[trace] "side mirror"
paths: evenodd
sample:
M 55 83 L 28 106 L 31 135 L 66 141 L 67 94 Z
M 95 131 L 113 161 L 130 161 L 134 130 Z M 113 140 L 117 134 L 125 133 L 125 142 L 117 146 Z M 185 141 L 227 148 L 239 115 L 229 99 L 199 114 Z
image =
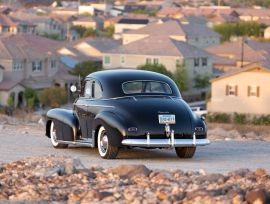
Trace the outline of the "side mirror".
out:
M 74 93 L 77 91 L 77 87 L 74 85 L 73 84 L 70 88 L 70 90 L 73 94 Z

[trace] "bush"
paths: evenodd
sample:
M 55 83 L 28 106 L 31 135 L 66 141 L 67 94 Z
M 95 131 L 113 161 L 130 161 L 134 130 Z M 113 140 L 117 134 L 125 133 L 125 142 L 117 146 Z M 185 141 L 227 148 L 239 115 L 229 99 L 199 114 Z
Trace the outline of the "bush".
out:
M 209 122 L 224 123 L 229 123 L 231 122 L 231 118 L 229 114 L 223 113 L 212 113 L 214 114 L 209 114 L 207 115 L 207 119 Z
M 43 90 L 40 97 L 40 101 L 43 105 L 56 108 L 56 107 L 60 107 L 62 105 L 67 103 L 67 94 L 65 89 L 63 88 L 57 87 L 53 87 L 55 88 L 50 88 Z
M 270 125 L 270 115 L 265 115 L 263 116 L 255 116 L 252 121 L 252 124 L 257 125 Z
M 9 107 L 13 107 L 14 105 L 14 101 L 13 97 L 9 96 L 7 100 L 7 104 Z
M 245 114 L 234 113 L 233 118 L 234 123 L 239 124 L 246 124 L 247 122 L 247 118 Z
M 29 111 L 32 110 L 33 110 L 34 106 L 38 104 L 39 103 L 38 96 L 37 92 L 34 89 L 30 88 L 26 88 L 24 92 L 25 100 L 26 98 L 27 107 Z

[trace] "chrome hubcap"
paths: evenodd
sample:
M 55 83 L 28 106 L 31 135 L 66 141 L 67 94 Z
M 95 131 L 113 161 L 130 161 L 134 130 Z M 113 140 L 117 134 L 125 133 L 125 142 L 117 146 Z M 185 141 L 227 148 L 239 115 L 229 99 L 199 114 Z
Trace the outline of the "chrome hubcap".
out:
M 106 134 L 104 134 L 101 139 L 100 145 L 102 152 L 106 153 L 105 152 L 107 151 L 108 147 L 108 138 Z

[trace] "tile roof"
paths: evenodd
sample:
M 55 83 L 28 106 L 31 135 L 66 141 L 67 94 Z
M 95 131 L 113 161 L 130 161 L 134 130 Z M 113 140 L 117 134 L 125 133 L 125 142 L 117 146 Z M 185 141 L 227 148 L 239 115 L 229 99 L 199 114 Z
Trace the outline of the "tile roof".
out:
M 182 28 L 179 22 L 172 20 L 171 21 L 161 22 L 155 22 L 151 23 L 144 27 L 139 29 L 133 30 L 128 31 L 123 34 L 144 34 L 163 35 L 167 35 L 165 36 L 174 35 L 185 35 L 185 33 Z
M 21 80 L 16 80 L 18 81 L 12 80 L 4 80 L 0 82 L 0 91 L 8 91 L 18 85 L 22 85 L 20 84 Z
M 92 38 L 94 37 L 90 37 L 82 40 L 79 42 L 85 42 L 90 45 L 92 46 L 101 52 L 105 52 L 109 50 L 113 49 L 121 45 L 121 41 L 112 39 L 110 38 L 104 38 L 100 37 Z
M 268 72 L 270 75 L 270 70 L 267 68 L 262 67 L 261 64 L 260 64 L 254 63 L 256 64 L 249 64 L 245 67 L 241 69 L 233 70 L 220 76 L 220 77 L 213 79 L 210 81 L 211 83 L 219 80 L 222 79 L 232 76 L 236 75 L 243 72 L 247 72 L 255 69 L 258 70 L 258 69 Z
M 20 34 L 14 35 L 10 34 L 12 35 L 8 35 L 0 37 L 0 59 L 14 59 L 12 58 L 18 59 L 33 58 L 37 57 L 38 58 L 44 58 L 44 56 L 49 55 L 56 54 L 56 50 L 60 47 L 63 46 L 63 43 L 58 41 L 53 40 L 39 36 L 26 34 Z
M 197 23 L 182 23 L 176 20 L 167 20 L 169 21 L 161 22 L 153 22 L 142 28 L 125 32 L 124 34 L 144 34 L 153 35 L 176 36 L 199 37 L 209 37 L 207 36 L 219 37 L 219 34 L 215 32 L 212 29 L 208 28 L 205 24 L 201 25 Z
M 181 13 L 181 8 L 172 6 L 165 6 L 163 7 L 162 7 L 160 11 L 156 14 L 162 16 L 174 15 L 180 13 Z
M 113 49 L 104 53 L 117 54 L 125 54 L 146 55 L 169 56 L 182 56 L 185 58 L 202 57 L 206 57 L 211 55 L 207 52 L 203 50 L 189 44 L 185 42 L 179 41 L 174 40 L 166 36 L 149 36 L 151 37 L 146 37 L 140 40 L 135 41 L 125 45 L 122 45 L 115 49 Z

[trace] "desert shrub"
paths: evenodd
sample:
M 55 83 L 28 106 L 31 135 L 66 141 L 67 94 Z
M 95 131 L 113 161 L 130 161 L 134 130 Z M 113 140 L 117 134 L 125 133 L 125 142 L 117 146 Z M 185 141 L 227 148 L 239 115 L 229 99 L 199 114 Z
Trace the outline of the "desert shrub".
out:
M 244 114 L 234 113 L 233 118 L 233 122 L 237 124 L 246 124 L 247 122 L 247 116 Z
M 210 122 L 223 123 L 229 123 L 231 122 L 231 118 L 229 114 L 223 113 L 215 113 L 211 114 L 208 114 L 206 119 Z
M 254 116 L 253 121 L 252 119 L 252 124 L 257 125 L 270 125 L 270 115 L 265 115 L 261 116 Z
M 10 96 L 9 96 L 7 100 L 7 104 L 9 107 L 13 107 L 14 105 L 14 98 Z
M 54 107 L 60 107 L 62 105 L 67 103 L 67 93 L 65 89 L 63 88 L 58 87 L 54 87 L 52 88 L 44 89 L 41 94 L 40 97 L 40 102 L 45 106 Z
M 26 88 L 24 92 L 24 95 L 26 100 L 28 111 L 30 111 L 34 109 L 34 106 L 38 104 L 39 103 L 37 91 L 33 90 L 35 89 L 30 88 Z

